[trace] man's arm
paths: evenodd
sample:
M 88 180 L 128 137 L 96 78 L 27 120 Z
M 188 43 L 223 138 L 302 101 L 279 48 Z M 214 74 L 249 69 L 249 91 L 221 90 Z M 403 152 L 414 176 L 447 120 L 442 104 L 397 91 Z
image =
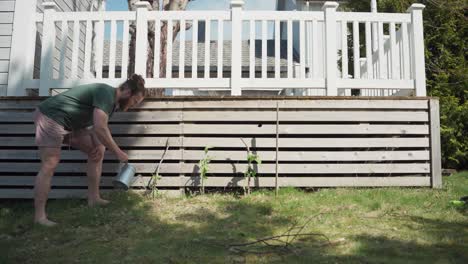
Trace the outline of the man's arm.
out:
M 128 161 L 128 157 L 126 153 L 122 151 L 113 139 L 108 126 L 108 115 L 102 110 L 98 108 L 94 108 L 93 117 L 94 125 L 94 129 L 98 138 L 104 146 L 114 153 L 120 161 L 124 162 Z

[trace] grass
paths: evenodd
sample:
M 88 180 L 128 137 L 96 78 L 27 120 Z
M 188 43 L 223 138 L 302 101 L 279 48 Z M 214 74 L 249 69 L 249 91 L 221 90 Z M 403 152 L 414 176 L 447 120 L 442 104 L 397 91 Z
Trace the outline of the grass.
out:
M 153 201 L 134 193 L 113 193 L 108 196 L 112 201 L 111 206 L 100 208 L 88 208 L 84 200 L 50 200 L 48 211 L 51 219 L 61 222 L 58 227 L 46 228 L 32 225 L 32 201 L 0 201 L 0 263 L 239 263 L 468 263 L 468 206 L 457 208 L 448 202 L 468 194 L 468 171 L 444 178 L 444 188 L 440 190 L 425 188 L 338 188 L 307 191 L 290 188 L 281 189 L 279 197 L 275 199 L 274 191 L 257 190 L 249 197 L 243 198 L 231 193 L 212 193 L 207 195 L 178 198 L 168 198 L 160 197 Z M 232 251 L 227 245 L 237 243 L 243 243 L 269 236 L 282 234 L 296 222 L 303 223 L 311 216 L 315 216 L 302 232 L 324 234 L 330 241 L 321 236 L 300 237 L 290 246 L 295 252 L 285 253 L 276 249 L 269 253 L 249 253 Z M 260 248 L 245 247 L 250 250 Z

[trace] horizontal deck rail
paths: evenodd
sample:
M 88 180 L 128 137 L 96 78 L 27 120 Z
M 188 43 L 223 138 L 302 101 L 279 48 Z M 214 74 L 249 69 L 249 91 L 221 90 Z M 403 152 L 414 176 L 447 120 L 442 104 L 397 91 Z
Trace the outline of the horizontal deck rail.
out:
M 414 3 L 406 13 L 397 14 L 385 13 L 337 12 L 338 3 L 326 1 L 322 11 L 243 11 L 243 1 L 232 1 L 230 11 L 152 11 L 147 2 L 138 2 L 136 11 L 88 12 L 57 12 L 55 3 L 44 3 L 44 13 L 33 14 L 26 21 L 30 27 L 23 37 L 13 39 L 12 54 L 25 54 L 12 57 L 7 96 L 24 96 L 26 89 L 37 88 L 41 96 L 50 95 L 50 88 L 66 88 L 92 82 L 103 82 L 115 85 L 125 80 L 131 64 L 135 65 L 134 71 L 147 78 L 148 87 L 178 89 L 212 89 L 229 91 L 233 95 L 241 95 L 243 90 L 280 90 L 284 88 L 314 90 L 316 95 L 351 95 L 351 89 L 360 89 L 363 96 L 389 96 L 403 94 L 406 90 L 417 96 L 426 96 L 424 68 L 422 13 L 423 5 Z M 133 31 L 136 31 L 135 61 L 129 61 L 130 45 Z M 148 45 L 154 46 L 154 57 L 147 58 Z M 198 31 L 203 26 L 205 39 L 198 39 Z M 169 28 L 180 27 L 176 39 Z M 156 65 L 150 72 L 145 68 L 150 61 Z M 160 42 L 163 35 L 173 41 Z M 148 39 L 148 31 L 154 35 L 154 39 Z M 160 55 L 161 48 L 166 50 L 165 56 Z M 161 61 L 165 61 L 165 67 L 159 68 Z M 244 41 L 248 43 L 247 48 L 243 48 Z

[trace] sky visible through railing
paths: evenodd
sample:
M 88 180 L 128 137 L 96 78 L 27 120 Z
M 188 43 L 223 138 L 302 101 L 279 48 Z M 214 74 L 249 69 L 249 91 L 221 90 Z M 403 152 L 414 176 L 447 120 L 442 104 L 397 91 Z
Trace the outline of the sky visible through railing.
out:
M 193 0 L 188 3 L 186 10 L 193 10 L 191 11 L 200 10 L 219 10 L 230 11 L 230 0 Z M 259 10 L 272 11 L 276 10 L 276 1 L 272 1 L 244 0 L 244 10 Z M 128 11 L 128 5 L 126 0 L 106 0 L 106 11 Z M 215 41 L 218 37 L 217 26 L 217 21 L 213 21 L 211 25 L 211 30 L 210 39 Z M 223 40 L 230 40 L 231 38 L 230 22 L 224 22 L 224 33 Z M 268 23 L 267 38 L 272 40 L 274 31 L 273 22 Z M 117 40 L 122 40 L 123 31 L 122 28 L 123 27 L 122 23 L 117 23 Z M 105 39 L 110 40 L 110 23 L 106 23 L 105 28 Z M 261 24 L 257 21 L 255 29 L 257 38 L 260 38 L 261 30 Z M 190 29 L 186 31 L 186 40 L 192 40 L 192 30 Z M 243 35 L 243 39 L 249 39 L 249 32 L 244 29 Z

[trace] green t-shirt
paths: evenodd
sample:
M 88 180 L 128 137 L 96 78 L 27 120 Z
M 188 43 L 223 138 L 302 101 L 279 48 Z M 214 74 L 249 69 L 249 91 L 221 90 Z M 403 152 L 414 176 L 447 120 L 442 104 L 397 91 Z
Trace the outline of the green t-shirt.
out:
M 94 108 L 98 108 L 107 113 L 110 118 L 114 110 L 115 102 L 115 88 L 106 84 L 97 83 L 95 84 L 91 84 L 78 86 L 58 95 L 49 98 L 38 105 L 39 109 L 42 113 L 58 123 L 68 130 L 75 130 L 87 127 L 93 125 L 93 116 Z

